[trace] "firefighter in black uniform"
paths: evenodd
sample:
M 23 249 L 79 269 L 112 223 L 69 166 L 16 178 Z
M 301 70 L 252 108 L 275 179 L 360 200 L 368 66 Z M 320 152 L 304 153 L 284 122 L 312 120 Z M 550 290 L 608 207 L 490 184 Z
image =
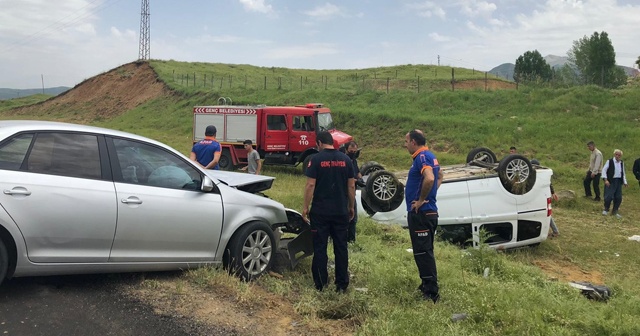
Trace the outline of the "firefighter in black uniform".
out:
M 316 142 L 320 152 L 312 157 L 306 169 L 307 180 L 304 193 L 304 203 L 303 216 L 310 220 L 313 238 L 314 254 L 312 262 L 312 273 L 316 289 L 321 291 L 328 286 L 327 253 L 328 237 L 331 236 L 334 245 L 335 267 L 335 279 L 336 291 L 345 293 L 349 283 L 347 237 L 349 222 L 354 216 L 355 186 L 354 172 L 350 158 L 333 147 L 333 139 L 330 132 L 318 132 Z

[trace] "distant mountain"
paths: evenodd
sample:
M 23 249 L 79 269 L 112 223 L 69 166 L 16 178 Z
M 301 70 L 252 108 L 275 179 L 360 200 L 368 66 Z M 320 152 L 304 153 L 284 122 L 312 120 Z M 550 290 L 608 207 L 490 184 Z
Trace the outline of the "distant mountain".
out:
M 504 63 L 490 70 L 489 73 L 497 76 L 501 78 L 505 78 L 509 80 L 513 80 L 513 75 L 515 67 L 515 64 L 511 63 Z M 569 62 L 568 57 L 564 56 L 548 55 L 544 57 L 545 60 L 552 68 L 557 69 L 562 67 Z M 640 72 L 638 70 L 630 67 L 622 66 L 617 66 L 624 70 L 627 75 L 631 77 L 640 75 Z
M 45 88 L 43 93 L 43 89 L 20 89 L 0 88 L 0 100 L 12 99 L 14 98 L 23 97 L 35 94 L 42 94 L 42 93 L 50 95 L 56 96 L 70 89 L 69 87 L 60 86 L 62 87 Z

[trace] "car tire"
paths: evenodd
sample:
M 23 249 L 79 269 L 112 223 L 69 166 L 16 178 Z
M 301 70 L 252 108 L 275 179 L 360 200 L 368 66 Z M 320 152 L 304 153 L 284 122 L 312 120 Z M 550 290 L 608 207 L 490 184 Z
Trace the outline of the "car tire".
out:
M 222 150 L 220 158 L 218 163 L 220 170 L 231 171 L 234 167 L 231 155 L 229 149 L 224 149 Z
M 306 175 L 306 171 L 310 161 L 315 154 L 316 153 L 307 155 L 303 161 L 302 166 L 302 171 L 304 175 Z
M 497 168 L 500 180 L 506 190 L 512 194 L 521 195 L 525 194 L 531 190 L 535 184 L 536 178 L 536 172 L 527 158 L 518 154 L 512 154 L 503 158 L 500 162 Z
M 246 281 L 251 281 L 259 277 L 270 270 L 274 260 L 278 248 L 273 231 L 270 226 L 263 222 L 251 222 L 246 224 L 236 231 L 225 250 L 224 259 L 223 257 L 224 266 L 230 273 L 235 275 Z
M 481 147 L 479 148 L 475 148 L 471 150 L 468 154 L 466 162 L 469 163 L 475 160 L 490 164 L 498 162 L 496 155 L 488 148 Z
M 369 209 L 375 212 L 386 212 L 395 210 L 401 205 L 404 197 L 404 187 L 392 173 L 384 170 L 378 170 L 372 172 L 367 179 L 364 192 L 363 202 L 367 204 Z
M 9 258 L 7 250 L 5 245 L 1 238 L 0 240 L 0 283 L 1 285 L 6 276 L 8 270 L 9 262 Z
M 368 175 L 375 171 L 382 170 L 384 170 L 384 167 L 378 163 L 374 161 L 369 161 L 365 163 L 360 167 L 360 173 L 363 177 L 364 176 Z

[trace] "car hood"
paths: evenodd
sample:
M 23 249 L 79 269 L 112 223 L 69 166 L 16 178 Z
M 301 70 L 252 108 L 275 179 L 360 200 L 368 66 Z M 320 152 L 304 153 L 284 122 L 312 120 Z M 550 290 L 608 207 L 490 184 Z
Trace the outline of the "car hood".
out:
M 251 193 L 258 193 L 270 189 L 275 178 L 273 177 L 262 175 L 255 175 L 251 174 L 216 170 L 205 170 L 205 174 L 210 177 L 221 182 L 230 187 Z

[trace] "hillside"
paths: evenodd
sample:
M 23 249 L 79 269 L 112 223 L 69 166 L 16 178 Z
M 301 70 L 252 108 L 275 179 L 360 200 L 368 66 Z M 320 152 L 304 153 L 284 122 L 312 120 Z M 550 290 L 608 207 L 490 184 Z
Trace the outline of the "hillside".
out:
M 164 83 L 159 79 L 148 63 L 129 63 L 88 79 L 77 85 L 73 88 L 43 102 L 11 110 L 13 114 L 20 116 L 37 116 L 44 119 L 60 120 L 72 122 L 85 123 L 112 118 L 127 112 L 142 104 L 154 99 L 168 95 L 170 91 Z

